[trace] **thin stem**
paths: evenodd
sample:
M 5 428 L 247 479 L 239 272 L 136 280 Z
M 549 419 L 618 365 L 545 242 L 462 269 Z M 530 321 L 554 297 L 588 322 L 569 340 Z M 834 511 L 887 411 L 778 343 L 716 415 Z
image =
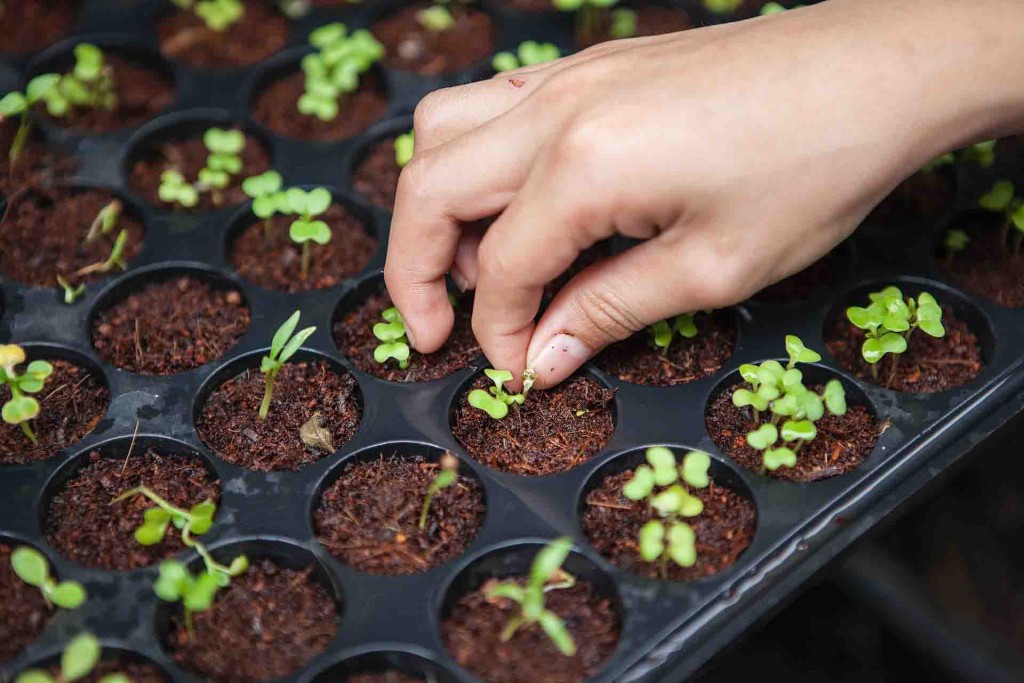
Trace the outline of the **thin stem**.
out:
M 1011 216 L 1008 214 L 1000 226 L 1000 245 L 1005 249 L 1007 248 L 1009 239 L 1009 232 L 1011 221 Z
M 20 426 L 23 432 L 33 445 L 38 445 L 38 439 L 31 427 L 28 421 L 20 422 Z
M 278 369 L 274 369 L 267 373 L 265 381 L 265 390 L 263 399 L 260 407 L 258 416 L 260 420 L 266 419 L 270 409 L 273 392 L 273 388 Z
M 193 614 L 191 610 L 187 608 L 184 608 L 184 613 L 186 629 L 189 641 L 195 637 L 193 618 Z
M 521 626 L 526 622 L 525 618 L 520 615 L 518 615 L 510 620 L 500 634 L 500 638 L 502 642 L 508 642 L 513 636 L 520 626 Z
M 428 489 L 424 499 L 419 520 L 419 528 L 424 529 L 425 527 L 430 507 L 435 494 L 434 490 Z
M 310 248 L 310 244 L 308 241 L 303 243 L 301 261 L 301 279 L 307 279 L 309 269 L 311 252 Z
M 191 520 L 191 516 L 188 511 L 177 507 L 164 499 L 146 486 L 141 485 L 123 493 L 111 501 L 111 505 L 136 496 L 142 495 L 170 514 L 183 517 L 187 520 Z
M 31 122 L 27 105 L 26 110 L 22 114 L 18 129 L 16 135 L 9 152 L 9 176 L 12 175 L 16 162 L 28 140 L 31 129 Z

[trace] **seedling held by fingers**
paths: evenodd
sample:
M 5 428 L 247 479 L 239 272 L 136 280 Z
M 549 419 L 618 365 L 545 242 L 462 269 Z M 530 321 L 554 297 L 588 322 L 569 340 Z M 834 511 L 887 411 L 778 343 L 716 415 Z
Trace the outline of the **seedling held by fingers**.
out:
M 986 210 L 1003 214 L 1004 218 L 1000 225 L 1000 244 L 1011 253 L 1019 255 L 1024 238 L 1024 196 L 1017 196 L 1014 184 L 1006 180 L 997 181 L 992 189 L 979 199 L 979 205 Z M 1012 229 L 1013 237 L 1009 237 Z
M 394 142 L 395 160 L 399 168 L 404 168 L 411 160 L 414 154 L 415 143 L 414 132 L 410 131 L 401 135 L 397 136 Z
M 407 332 L 401 315 L 395 307 L 391 307 L 380 313 L 385 322 L 378 323 L 373 326 L 373 335 L 382 342 L 374 349 L 374 358 L 377 363 L 383 364 L 390 360 L 396 360 L 400 369 L 408 368 L 411 351 L 407 336 Z
M 441 469 L 428 487 L 422 506 L 418 525 L 420 529 L 424 529 L 426 524 L 433 499 L 444 489 L 454 484 L 458 478 L 458 460 L 454 455 L 447 453 L 441 457 L 440 462 Z
M 551 43 L 540 43 L 530 40 L 520 43 L 515 53 L 506 51 L 497 53 L 492 60 L 492 66 L 496 72 L 502 72 L 526 66 L 530 66 L 555 60 L 561 56 L 558 47 Z
M 485 412 L 493 419 L 502 419 L 508 414 L 509 406 L 514 404 L 521 405 L 525 402 L 525 393 L 515 394 L 509 394 L 504 389 L 504 383 L 513 380 L 513 374 L 507 370 L 485 369 L 484 373 L 495 385 L 487 390 L 475 389 L 470 392 L 467 399 L 470 406 Z
M 16 367 L 26 361 L 26 354 L 20 346 L 9 344 L 0 346 L 0 383 L 9 387 L 12 396 L 3 406 L 0 415 L 5 423 L 19 426 L 27 438 L 34 444 L 39 443 L 30 423 L 40 413 L 40 406 L 37 400 L 28 394 L 37 394 L 43 389 L 45 382 L 53 372 L 53 366 L 46 361 L 36 360 L 28 364 L 23 374 L 17 374 Z
M 81 584 L 73 581 L 57 582 L 51 575 L 49 565 L 44 555 L 31 547 L 22 546 L 15 549 L 10 558 L 11 566 L 16 575 L 27 584 L 39 588 L 47 604 L 52 605 L 65 609 L 76 609 L 86 600 L 86 593 Z
M 28 141 L 31 133 L 31 119 L 29 115 L 32 107 L 39 101 L 45 98 L 46 94 L 57 86 L 61 76 L 54 74 L 43 74 L 30 80 L 24 93 L 16 92 L 7 93 L 0 101 L 0 123 L 13 116 L 19 117 L 19 125 L 8 153 L 9 165 L 9 173 L 12 172 L 20 155 Z
M 346 26 L 340 23 L 332 23 L 314 30 L 310 35 L 310 42 L 318 51 L 307 56 L 300 62 L 305 78 L 304 92 L 298 99 L 297 106 L 300 113 L 317 118 L 322 121 L 332 121 L 338 116 L 341 102 L 359 87 L 360 77 L 385 55 L 383 46 L 366 29 L 359 29 L 349 35 Z
M 666 352 L 670 346 L 675 335 L 688 339 L 696 337 L 699 332 L 694 320 L 695 314 L 691 313 L 686 313 L 675 317 L 674 319 L 658 321 L 648 328 L 648 333 L 651 338 L 651 342 L 654 347 Z
M 242 188 L 246 195 L 253 199 L 252 208 L 253 214 L 264 221 L 264 234 L 269 235 L 272 226 L 271 219 L 275 213 L 285 208 L 286 196 L 281 190 L 283 180 L 279 172 L 270 170 L 260 175 L 250 177 L 245 179 L 242 184 Z
M 183 9 L 191 9 L 205 24 L 208 29 L 219 33 L 224 31 L 237 22 L 245 15 L 244 3 L 240 0 L 171 0 L 174 4 Z
M 61 656 L 59 672 L 56 678 L 48 672 L 40 669 L 27 670 L 17 676 L 14 683 L 71 683 L 85 678 L 94 670 L 101 657 L 101 643 L 92 633 L 82 633 L 68 642 Z M 110 673 L 99 679 L 99 683 L 131 683 L 131 679 L 123 673 Z
M 332 235 L 330 228 L 326 222 L 316 218 L 325 213 L 331 205 L 332 198 L 329 191 L 323 188 L 318 188 L 308 191 L 297 188 L 290 188 L 286 194 L 287 204 L 290 212 L 299 216 L 289 227 L 290 240 L 302 246 L 301 267 L 301 276 L 304 280 L 308 275 L 311 258 L 311 243 L 325 245 L 330 242 Z
M 268 355 L 263 357 L 261 363 L 261 373 L 265 375 L 265 393 L 258 413 L 260 421 L 266 419 L 271 405 L 274 385 L 277 375 L 285 363 L 298 352 L 304 342 L 317 328 L 309 327 L 295 333 L 301 314 L 297 309 L 276 332 L 272 340 L 271 347 Z
M 178 171 L 174 169 L 169 169 L 162 172 L 161 177 L 161 183 L 158 190 L 158 195 L 161 201 L 171 204 L 176 204 L 185 208 L 192 208 L 198 204 L 199 196 L 198 190 L 192 184 L 187 182 L 184 176 Z
M 229 186 L 232 176 L 241 173 L 243 165 L 241 155 L 246 145 L 245 135 L 240 130 L 225 130 L 218 128 L 211 128 L 204 133 L 203 140 L 209 153 L 205 167 L 199 171 L 197 189 L 204 191 L 211 191 L 214 204 L 219 206 L 223 200 L 222 191 Z

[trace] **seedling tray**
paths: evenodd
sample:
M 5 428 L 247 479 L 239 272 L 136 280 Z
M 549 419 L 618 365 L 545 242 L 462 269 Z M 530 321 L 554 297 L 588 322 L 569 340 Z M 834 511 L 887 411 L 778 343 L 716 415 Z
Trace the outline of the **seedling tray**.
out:
M 286 681 L 326 681 L 363 663 L 386 663 L 447 682 L 475 680 L 448 655 L 438 632 L 442 611 L 464 590 L 495 573 L 524 572 L 540 543 L 560 535 L 572 536 L 578 547 L 566 566 L 611 596 L 622 623 L 617 652 L 595 680 L 607 682 L 676 680 L 691 673 L 893 508 L 1022 409 L 1024 314 L 963 294 L 941 278 L 935 255 L 942 228 L 969 205 L 987 180 L 957 166 L 957 198 L 928 225 L 868 226 L 840 249 L 843 272 L 832 288 L 798 304 L 772 305 L 752 300 L 733 309 L 739 335 L 731 358 L 711 377 L 671 388 L 647 388 L 619 381 L 588 365 L 586 374 L 614 390 L 615 435 L 595 458 L 565 473 L 533 478 L 497 472 L 469 458 L 449 432 L 449 410 L 485 360 L 439 380 L 409 384 L 388 383 L 360 371 L 341 355 L 331 337 L 332 322 L 358 292 L 380 277 L 391 215 L 365 201 L 350 186 L 351 170 L 368 144 L 408 129 L 417 99 L 434 88 L 488 75 L 487 65 L 449 77 L 427 78 L 381 69 L 389 97 L 389 115 L 355 138 L 333 143 L 306 143 L 277 137 L 251 122 L 248 104 L 265 79 L 306 52 L 305 37 L 312 28 L 339 18 L 353 27 L 367 26 L 396 5 L 378 3 L 342 9 L 321 9 L 292 23 L 291 48 L 254 67 L 213 71 L 160 61 L 153 26 L 165 2 L 85 1 L 72 35 L 36 59 L 59 53 L 77 39 L 142 51 L 173 73 L 178 92 L 173 108 L 137 129 L 86 137 L 43 124 L 46 140 L 78 158 L 77 186 L 111 188 L 146 222 L 145 247 L 127 271 L 88 287 L 82 300 L 67 307 L 57 291 L 0 280 L 0 342 L 16 342 L 32 352 L 70 359 L 94 371 L 110 388 L 111 406 L 97 429 L 75 445 L 38 464 L 0 467 L 0 541 L 31 544 L 46 554 L 58 576 L 83 582 L 91 597 L 82 609 L 57 615 L 40 639 L 0 669 L 2 680 L 55 655 L 72 635 L 87 629 L 99 635 L 106 648 L 153 661 L 175 682 L 197 679 L 174 663 L 161 644 L 169 609 L 151 591 L 156 568 L 111 573 L 77 566 L 48 545 L 42 531 L 42 515 L 51 496 L 93 450 L 123 455 L 131 444 L 199 454 L 222 483 L 218 519 L 206 541 L 219 553 L 242 551 L 297 566 L 312 564 L 339 604 L 340 628 L 327 650 Z M 365 270 L 335 288 L 290 295 L 264 290 L 238 277 L 226 259 L 231 229 L 249 215 L 247 206 L 202 213 L 174 213 L 149 206 L 127 188 L 126 171 L 139 144 L 177 130 L 235 123 L 264 143 L 287 185 L 326 185 L 381 241 Z M 712 476 L 752 499 L 758 518 L 754 540 L 734 565 L 709 578 L 686 582 L 655 582 L 616 568 L 591 548 L 579 525 L 584 496 L 603 475 L 639 464 L 644 448 L 657 444 L 704 450 L 713 456 Z M 819 365 L 837 374 L 886 426 L 868 460 L 848 474 L 810 484 L 774 480 L 740 468 L 717 449 L 706 432 L 704 414 L 710 398 L 735 379 L 739 364 L 780 357 L 785 334 L 795 334 L 824 355 Z M 366 575 L 340 563 L 315 539 L 310 518 L 319 493 L 350 459 L 413 453 L 432 457 L 453 451 L 485 491 L 487 512 L 482 528 L 461 557 L 421 574 L 396 577 Z M 219 382 L 258 362 L 277 326 L 296 309 L 319 330 L 305 344 L 304 358 L 324 358 L 357 378 L 364 412 L 358 432 L 334 454 L 298 472 L 254 473 L 211 455 L 194 430 L 198 405 Z M 960 389 L 929 395 L 899 394 L 853 379 L 825 351 L 822 328 L 857 295 L 888 283 L 929 290 L 966 320 L 980 339 L 985 366 L 979 377 Z M 139 376 L 104 363 L 90 343 L 91 322 L 108 301 L 168 272 L 185 272 L 236 286 L 253 314 L 247 332 L 225 356 L 198 369 L 170 376 Z M 498 49 L 509 49 L 526 38 L 556 42 L 567 53 L 571 44 L 571 21 L 559 13 L 515 14 L 485 4 L 499 24 Z M 33 62 L 24 57 L 0 63 L 0 92 L 22 86 Z

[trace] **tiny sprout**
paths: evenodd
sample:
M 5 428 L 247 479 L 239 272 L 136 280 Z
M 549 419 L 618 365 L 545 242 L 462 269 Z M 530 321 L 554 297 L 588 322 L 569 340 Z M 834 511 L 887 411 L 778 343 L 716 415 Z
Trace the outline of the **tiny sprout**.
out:
M 703 0 L 703 5 L 705 9 L 712 13 L 719 15 L 731 14 L 738 10 L 743 5 L 743 0 Z
M 259 420 L 265 420 L 269 411 L 273 393 L 274 382 L 284 363 L 297 353 L 303 343 L 317 328 L 309 327 L 295 333 L 301 314 L 297 309 L 274 334 L 268 355 L 263 357 L 261 363 L 261 373 L 265 375 L 265 393 L 259 411 Z
M 532 564 L 527 582 L 525 587 L 514 581 L 499 582 L 485 591 L 488 600 L 503 598 L 520 604 L 521 612 L 510 619 L 500 635 L 502 642 L 508 642 L 521 626 L 537 623 L 564 656 L 573 656 L 576 652 L 576 644 L 560 616 L 544 608 L 544 596 L 547 591 L 573 587 L 576 582 L 575 577 L 561 569 L 571 550 L 572 542 L 569 537 L 562 537 L 551 542 L 538 552 Z
M 397 361 L 400 369 L 408 368 L 411 351 L 403 318 L 395 306 L 382 311 L 381 316 L 385 322 L 378 323 L 373 326 L 373 335 L 382 342 L 374 350 L 374 358 L 377 363 L 384 364 L 390 359 Z
M 43 74 L 30 80 L 24 93 L 16 92 L 8 92 L 0 101 L 0 123 L 13 116 L 19 116 L 19 126 L 8 152 L 9 166 L 9 173 L 13 171 L 15 165 L 29 138 L 31 131 L 31 119 L 29 115 L 31 108 L 39 101 L 45 98 L 47 93 L 56 87 L 60 79 L 58 74 Z
M 95 241 L 101 234 L 105 235 L 110 234 L 117 224 L 117 222 L 123 210 L 123 206 L 121 201 L 117 199 L 113 199 L 102 208 L 92 222 L 85 238 L 85 243 L 89 244 Z
M 74 304 L 77 299 L 84 294 L 85 288 L 85 284 L 80 284 L 76 286 L 72 286 L 66 278 L 59 273 L 56 277 L 56 281 L 63 291 L 63 299 L 65 304 L 70 305 Z
M 444 489 L 455 483 L 458 478 L 458 459 L 450 453 L 445 453 L 440 460 L 440 470 L 436 476 L 429 485 L 423 501 L 418 527 L 424 529 L 426 524 L 433 499 Z
M 325 245 L 330 242 L 332 235 L 331 229 L 326 222 L 314 219 L 327 211 L 331 204 L 332 198 L 330 192 L 323 188 L 316 188 L 307 192 L 298 188 L 290 188 L 285 195 L 289 211 L 300 216 L 290 225 L 289 234 L 292 241 L 302 245 L 301 268 L 301 276 L 304 280 L 308 275 L 311 258 L 311 243 Z
M 507 370 L 485 369 L 484 374 L 491 379 L 495 386 L 491 387 L 486 391 L 482 389 L 473 389 L 468 396 L 468 403 L 472 407 L 485 412 L 493 419 L 502 419 L 508 414 L 509 406 L 514 404 L 521 405 L 525 400 L 525 394 L 508 394 L 504 389 L 504 383 L 513 380 L 513 374 Z
M 75 64 L 71 72 L 60 76 L 56 86 L 47 90 L 44 97 L 48 113 L 56 117 L 64 117 L 74 108 L 116 110 L 118 102 L 112 68 L 106 64 L 102 50 L 93 44 L 81 43 L 74 48 Z
M 28 364 L 24 373 L 19 375 L 14 368 L 26 361 L 26 354 L 20 346 L 9 344 L 0 346 L 0 385 L 8 386 L 12 394 L 11 399 L 4 404 L 0 413 L 4 422 L 14 425 L 18 425 L 33 445 L 38 444 L 38 440 L 29 422 L 37 417 L 40 411 L 40 405 L 36 399 L 25 394 L 35 394 L 41 391 L 47 378 L 52 374 L 53 368 L 50 363 L 40 360 L 33 361 Z
M 203 141 L 209 153 L 205 167 L 199 171 L 197 189 L 212 191 L 214 205 L 220 205 L 223 199 L 221 191 L 230 185 L 232 175 L 240 174 L 244 165 L 240 156 L 246 145 L 245 134 L 238 130 L 225 130 L 218 128 L 210 128 L 204 133 Z
M 64 609 L 77 609 L 87 598 L 85 590 L 79 583 L 72 581 L 57 582 L 51 575 L 49 565 L 44 555 L 35 549 L 26 546 L 22 546 L 15 549 L 10 558 L 11 566 L 16 575 L 26 584 L 39 588 L 47 604 L 54 605 Z
M 183 175 L 175 169 L 169 169 L 162 172 L 158 195 L 161 201 L 171 204 L 177 204 L 186 208 L 195 207 L 198 203 L 199 197 L 197 189 L 192 184 L 188 183 Z
M 127 265 L 124 259 L 124 252 L 127 246 L 128 234 L 127 230 L 121 230 L 116 239 L 112 247 L 110 255 L 104 261 L 87 266 L 80 269 L 75 273 L 76 277 L 98 272 L 101 273 L 106 273 L 118 267 L 122 270 L 127 270 Z
M 16 676 L 15 683 L 71 683 L 85 678 L 94 670 L 101 657 L 101 643 L 92 633 L 83 633 L 70 640 L 61 655 L 60 664 L 60 672 L 56 678 L 47 672 L 39 669 L 28 670 Z M 123 673 L 111 673 L 98 679 L 98 683 L 131 683 L 131 679 Z
M 245 9 L 241 0 L 171 0 L 174 4 L 183 9 L 192 9 L 196 16 L 203 21 L 208 29 L 219 33 L 224 31 L 237 22 L 244 16 Z
M 693 313 L 684 313 L 671 320 L 658 321 L 648 328 L 648 333 L 655 348 L 666 352 L 676 334 L 683 338 L 691 339 L 697 336 L 699 331 L 695 323 Z
M 943 244 L 946 251 L 946 256 L 947 262 L 952 262 L 954 256 L 964 250 L 970 242 L 970 237 L 965 231 L 957 229 L 947 231 Z
M 847 318 L 856 327 L 865 331 L 865 339 L 861 350 L 862 358 L 871 365 L 873 377 L 878 380 L 877 363 L 888 353 L 898 356 L 907 350 L 909 338 L 916 328 L 933 337 L 940 338 L 946 334 L 942 321 L 942 309 L 930 293 L 922 292 L 917 298 L 905 297 L 899 288 L 890 285 L 881 291 L 868 294 L 871 304 L 867 307 L 848 307 Z M 892 365 L 894 373 L 896 363 Z
M 416 17 L 418 23 L 429 31 L 436 33 L 442 32 L 450 29 L 457 23 L 450 11 L 445 7 L 441 5 L 434 5 L 418 11 Z
M 271 219 L 275 213 L 285 208 L 286 195 L 280 191 L 284 180 L 278 171 L 269 170 L 265 173 L 247 178 L 242 182 L 242 190 L 253 200 L 252 207 L 253 214 L 264 221 L 264 234 L 269 235 L 272 226 Z
M 341 23 L 331 23 L 311 31 L 309 41 L 318 51 L 304 57 L 300 65 L 305 75 L 304 92 L 297 101 L 298 112 L 308 116 L 314 116 L 322 121 L 332 121 L 338 116 L 341 102 L 347 94 L 355 91 L 358 87 L 361 74 L 365 73 L 384 56 L 384 46 L 365 29 L 359 29 L 349 35 L 346 26 Z
M 395 161 L 399 168 L 404 168 L 411 160 L 414 154 L 415 142 L 413 130 L 396 137 L 394 143 Z
M 1004 249 L 1008 249 L 1015 254 L 1020 253 L 1022 244 L 1024 240 L 1024 197 L 1018 197 L 1015 192 L 1015 187 L 1012 182 L 1005 180 L 997 181 L 991 190 L 980 198 L 978 203 L 983 209 L 1004 215 L 1004 219 L 1000 226 L 1000 243 Z M 1013 240 L 1009 238 L 1011 227 L 1015 230 Z
M 531 40 L 521 42 L 515 53 L 507 51 L 497 53 L 492 59 L 492 66 L 496 72 L 502 72 L 525 66 L 530 66 L 555 60 L 562 56 L 557 46 L 551 43 L 541 43 Z
M 609 30 L 609 35 L 615 39 L 622 39 L 631 38 L 636 35 L 637 27 L 637 16 L 635 11 L 628 9 L 616 9 L 611 14 L 611 24 Z
M 990 168 L 995 164 L 997 156 L 996 152 L 997 140 L 989 140 L 977 143 L 965 149 L 963 153 L 965 159 L 975 163 L 984 168 Z

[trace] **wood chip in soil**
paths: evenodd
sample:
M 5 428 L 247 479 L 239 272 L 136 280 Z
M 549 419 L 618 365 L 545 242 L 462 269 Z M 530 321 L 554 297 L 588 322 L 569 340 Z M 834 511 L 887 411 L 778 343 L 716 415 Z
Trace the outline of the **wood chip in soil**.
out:
M 303 114 L 297 109 L 297 102 L 305 91 L 305 76 L 300 70 L 270 84 L 259 93 L 253 111 L 254 120 L 280 135 L 303 140 L 322 141 L 332 141 L 351 137 L 363 131 L 386 114 L 388 105 L 386 94 L 377 79 L 371 74 L 364 74 L 356 91 L 345 95 L 340 102 L 337 116 L 329 121 L 323 121 L 315 116 Z
M 246 0 L 244 17 L 223 32 L 216 32 L 206 28 L 205 23 L 190 10 L 181 9 L 169 12 L 158 24 L 157 31 L 164 56 L 181 61 L 193 66 L 222 68 L 251 65 L 263 60 L 284 48 L 289 38 L 289 23 L 268 0 Z
M 471 457 L 495 469 L 522 475 L 546 475 L 568 470 L 592 458 L 606 445 L 614 430 L 612 410 L 615 392 L 586 377 L 576 376 L 551 389 L 531 392 L 522 406 L 512 406 L 504 420 L 495 420 L 468 404 L 468 390 L 460 396 L 452 414 L 452 433 Z M 482 374 L 472 384 L 471 388 L 486 389 L 494 384 Z
M 248 328 L 251 313 L 237 290 L 219 287 L 197 277 L 179 276 L 150 283 L 107 306 L 96 316 L 92 330 L 92 341 L 99 355 L 118 368 L 145 375 L 169 375 L 193 369 L 217 359 L 230 349 Z
M 76 443 L 94 429 L 103 417 L 109 404 L 109 392 L 101 380 L 84 368 L 66 361 L 29 353 L 30 360 L 41 359 L 48 360 L 55 370 L 47 380 L 43 389 L 36 397 L 41 407 L 40 414 L 31 422 L 39 444 L 33 445 L 18 426 L 0 422 L 0 465 L 23 464 L 42 460 L 55 456 L 64 449 Z M 0 386 L 0 405 L 12 397 L 8 386 Z
M 386 67 L 416 72 L 421 75 L 438 75 L 464 70 L 486 59 L 494 52 L 495 36 L 495 26 L 490 17 L 482 11 L 461 6 L 454 6 L 450 8 L 456 23 L 450 28 L 439 33 L 428 30 L 417 19 L 417 12 L 429 6 L 423 3 L 404 8 L 375 24 L 372 29 L 374 36 L 385 46 L 386 54 L 382 61 Z
M 325 361 L 286 363 L 275 380 L 272 406 L 266 420 L 259 420 L 258 412 L 264 393 L 264 376 L 257 369 L 247 370 L 218 387 L 205 401 L 197 423 L 197 430 L 201 439 L 216 455 L 236 465 L 255 471 L 299 470 L 332 454 L 305 445 L 299 435 L 299 429 L 315 415 L 319 415 L 320 423 L 330 433 L 333 447 L 338 449 L 356 433 L 362 417 L 362 407 L 357 383 L 351 375 L 335 373 Z
M 633 8 L 636 13 L 636 28 L 635 37 L 655 36 L 683 31 L 693 28 L 693 23 L 686 11 L 680 8 L 655 6 L 641 6 Z M 589 39 L 578 40 L 579 48 L 583 49 L 593 45 L 615 39 L 610 34 L 612 19 L 611 11 L 602 11 L 600 15 L 600 26 Z
M 213 683 L 247 683 L 277 679 L 290 675 L 325 650 L 334 637 L 338 627 L 338 610 L 333 598 L 315 576 L 312 567 L 300 570 L 288 569 L 268 560 L 252 560 L 252 566 L 219 592 L 212 607 L 194 615 L 195 636 L 190 638 L 180 612 L 173 616 L 167 643 L 175 661 Z
M 830 289 L 845 269 L 845 262 L 841 251 L 844 247 L 840 246 L 797 273 L 766 287 L 752 297 L 757 302 L 773 304 L 789 304 L 802 302 Z
M 988 224 L 973 230 L 971 225 L 958 226 L 970 235 L 971 239 L 966 248 L 951 259 L 943 258 L 941 267 L 944 274 L 960 287 L 976 295 L 1003 307 L 1010 308 L 1024 307 L 1024 249 L 1017 253 L 1002 242 L 999 230 Z
M 0 543 L 0 663 L 13 658 L 42 634 L 50 620 L 54 610 L 47 606 L 40 590 L 23 582 L 11 568 L 10 557 L 16 546 Z
M 188 509 L 206 500 L 218 501 L 220 483 L 213 477 L 202 459 L 194 455 L 163 453 L 157 449 L 133 450 L 130 455 L 126 446 L 125 453 L 102 457 L 98 451 L 91 452 L 86 463 L 49 502 L 43 526 L 47 540 L 56 550 L 79 565 L 94 568 L 125 571 L 149 566 L 186 550 L 177 529 L 171 524 L 162 542 L 152 546 L 141 546 L 134 538 L 134 532 L 143 522 L 143 513 L 156 504 L 141 495 L 112 505 L 113 500 L 130 489 L 144 485 L 176 507 Z
M 59 184 L 72 173 L 75 167 L 75 158 L 64 157 L 58 148 L 49 146 L 38 127 L 34 127 L 12 170 L 8 153 L 0 154 L 0 199 L 11 199 L 22 189 L 27 190 L 29 185 L 41 184 L 46 185 Z M 9 150 L 17 133 L 18 125 L 17 120 L 9 119 L 0 124 L 0 150 Z
M 932 172 L 919 172 L 904 181 L 871 212 L 866 222 L 876 224 L 889 224 L 912 223 L 927 218 L 938 218 L 940 213 L 949 206 L 953 199 L 955 184 L 953 172 L 949 167 Z
M 127 676 L 131 683 L 164 683 L 170 679 L 158 668 L 152 664 L 134 661 L 105 660 L 98 663 L 92 671 L 82 678 L 76 680 L 80 683 L 102 683 L 102 679 L 106 676 L 117 673 Z M 60 672 L 60 666 L 55 664 L 48 668 L 50 675 L 56 678 Z
M 389 210 L 393 210 L 401 168 L 397 164 L 394 147 L 395 137 L 389 137 L 370 146 L 365 155 L 360 161 L 355 170 L 352 181 L 355 190 L 376 206 Z
M 0 15 L 0 35 L 5 37 L 0 53 L 8 55 L 40 51 L 59 40 L 69 32 L 76 15 L 77 0 L 17 0 L 4 2 L 4 10 Z

